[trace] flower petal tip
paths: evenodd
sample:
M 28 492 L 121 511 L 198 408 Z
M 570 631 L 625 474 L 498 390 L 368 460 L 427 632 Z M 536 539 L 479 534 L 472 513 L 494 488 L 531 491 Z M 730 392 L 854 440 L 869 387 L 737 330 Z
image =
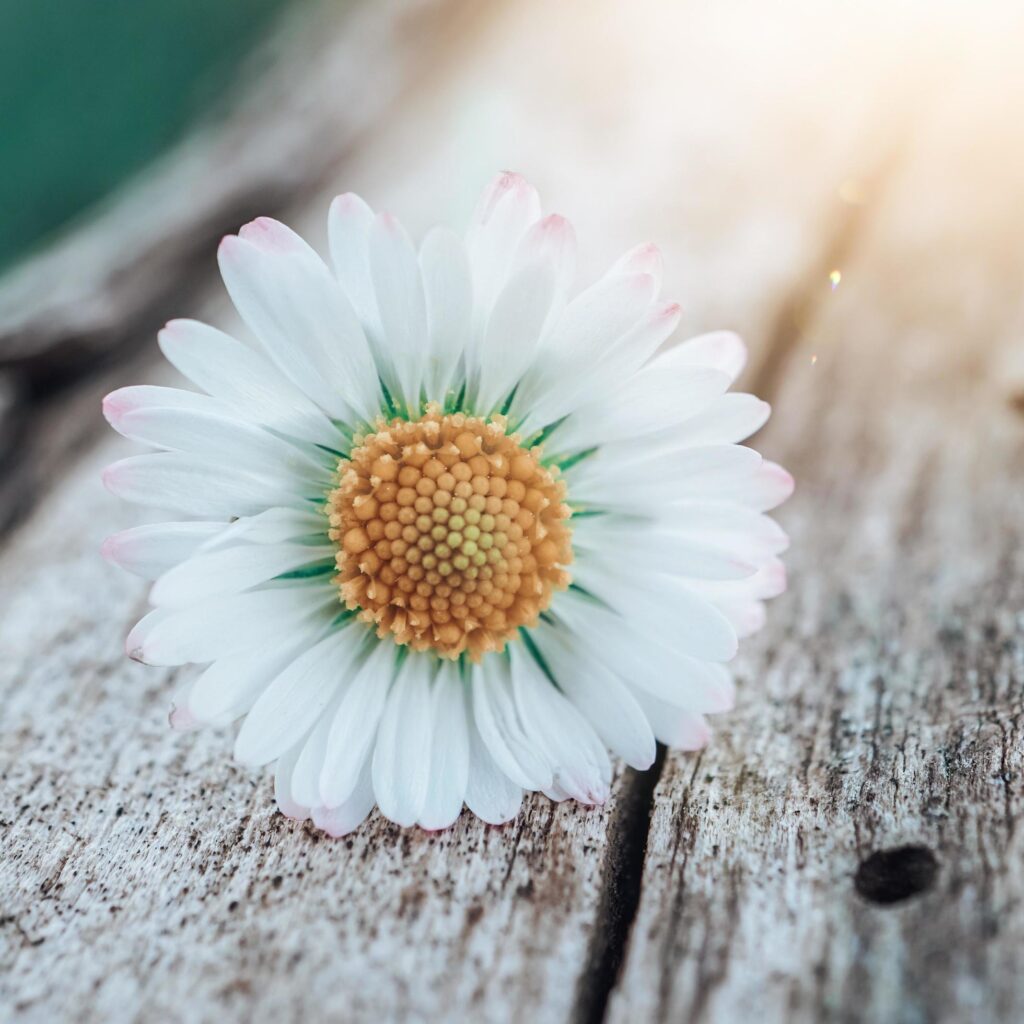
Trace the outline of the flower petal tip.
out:
M 290 801 L 284 801 L 278 800 L 278 809 L 283 816 L 293 821 L 301 822 L 307 820 L 310 816 L 308 810 Z
M 788 589 L 788 575 L 785 565 L 779 560 L 774 560 L 762 569 L 766 586 L 765 597 L 779 596 Z
M 493 188 L 499 192 L 508 192 L 532 188 L 526 178 L 518 172 L 509 170 L 503 170 L 497 175 L 493 182 Z
M 338 195 L 333 199 L 330 208 L 332 213 L 346 215 L 360 208 L 364 205 L 363 200 L 356 194 L 352 192 L 348 192 Z
M 185 706 L 177 706 L 172 704 L 171 709 L 168 715 L 168 724 L 176 731 L 192 731 L 199 728 L 201 724 Z
M 184 318 L 176 318 L 168 321 L 158 333 L 158 342 L 162 344 L 167 341 L 177 341 L 186 340 L 189 335 L 187 328 L 191 322 Z
M 774 479 L 778 482 L 781 490 L 785 491 L 786 498 L 792 495 L 795 489 L 795 478 L 786 470 L 781 466 L 776 463 L 766 461 L 764 464 L 765 469 L 770 475 Z
M 674 330 L 681 319 L 682 312 L 682 308 L 680 304 L 676 302 L 672 302 L 663 305 L 655 309 L 653 314 L 648 322 L 656 326 L 662 327 L 667 324 L 672 324 L 670 330 Z
M 696 752 L 705 749 L 710 743 L 713 733 L 711 729 L 705 721 L 701 721 L 694 728 L 692 737 L 688 737 L 688 741 L 681 749 L 689 752 Z
M 663 264 L 663 258 L 660 248 L 652 242 L 646 242 L 631 249 L 624 259 L 623 268 L 627 270 L 645 273 L 654 276 L 661 272 Z
M 508 196 L 514 201 L 529 201 L 536 196 L 536 190 L 520 173 L 509 171 L 502 171 L 485 188 L 476 212 L 475 221 L 481 225 L 487 224 L 500 203 Z
M 227 256 L 237 249 L 241 240 L 238 235 L 232 234 L 224 235 L 218 245 L 217 254 L 219 260 Z
M 118 389 L 104 396 L 101 405 L 102 413 L 107 422 L 116 429 L 118 424 L 123 416 L 132 410 L 132 404 L 125 399 L 124 389 Z
M 118 552 L 118 535 L 114 534 L 104 539 L 100 545 L 99 552 L 104 559 L 108 562 L 115 565 L 119 565 Z
M 366 819 L 354 820 L 351 816 L 347 817 L 343 815 L 339 819 L 337 808 L 317 807 L 306 811 L 300 808 L 295 808 L 306 818 L 310 818 L 315 826 L 331 838 L 338 839 L 350 834 Z M 284 805 L 279 805 L 284 813 Z
M 117 477 L 118 463 L 114 463 L 104 468 L 101 472 L 101 480 L 106 490 L 112 494 L 117 495 L 118 491 Z
M 537 230 L 549 236 L 575 235 L 574 229 L 570 221 L 560 214 L 550 214 L 541 219 L 536 226 Z

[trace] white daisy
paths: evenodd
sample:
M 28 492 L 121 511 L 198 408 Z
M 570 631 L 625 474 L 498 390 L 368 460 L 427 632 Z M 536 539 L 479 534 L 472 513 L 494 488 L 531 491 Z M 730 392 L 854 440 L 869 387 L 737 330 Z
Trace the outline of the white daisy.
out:
M 792 478 L 739 442 L 765 423 L 769 406 L 750 395 L 726 393 L 746 358 L 738 337 L 719 332 L 668 347 L 679 307 L 659 302 L 660 256 L 652 245 L 631 250 L 592 286 L 573 292 L 575 236 L 566 219 L 542 215 L 536 191 L 518 175 L 502 174 L 487 188 L 465 237 L 441 227 L 428 234 L 418 252 L 398 222 L 350 194 L 334 200 L 329 217 L 331 267 L 286 226 L 262 217 L 223 240 L 218 256 L 227 290 L 257 342 L 251 346 L 197 321 L 175 320 L 159 335 L 164 355 L 204 393 L 143 385 L 108 395 L 104 412 L 118 432 L 162 451 L 120 460 L 104 473 L 108 489 L 128 500 L 172 510 L 179 519 L 117 533 L 103 546 L 107 558 L 154 582 L 151 611 L 127 637 L 129 655 L 153 665 L 206 664 L 171 712 L 174 726 L 241 724 L 234 754 L 249 766 L 276 763 L 276 797 L 282 811 L 338 835 L 354 829 L 375 805 L 400 826 L 448 827 L 465 806 L 489 823 L 514 817 L 525 789 L 595 805 L 608 797 L 612 753 L 641 770 L 652 764 L 656 739 L 681 749 L 699 749 L 710 737 L 704 716 L 731 708 L 734 689 L 727 666 L 741 637 L 763 624 L 763 600 L 784 590 L 784 534 L 764 513 L 790 495 Z

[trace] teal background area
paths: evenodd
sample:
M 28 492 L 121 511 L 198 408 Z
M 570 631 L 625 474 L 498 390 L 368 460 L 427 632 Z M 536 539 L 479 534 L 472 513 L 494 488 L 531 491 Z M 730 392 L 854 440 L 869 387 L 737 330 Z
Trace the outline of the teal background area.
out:
M 0 0 L 0 271 L 39 245 L 77 214 L 104 197 L 175 141 L 196 117 L 214 109 L 244 57 L 261 38 L 288 0 Z

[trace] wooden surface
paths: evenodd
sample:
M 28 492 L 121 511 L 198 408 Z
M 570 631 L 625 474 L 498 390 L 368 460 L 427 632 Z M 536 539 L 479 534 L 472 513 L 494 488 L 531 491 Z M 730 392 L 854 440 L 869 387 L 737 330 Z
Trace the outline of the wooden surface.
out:
M 287 218 L 321 242 L 328 194 L 352 187 L 422 230 L 433 216 L 450 216 L 493 168 L 512 164 L 537 180 L 548 203 L 576 222 L 589 273 L 630 243 L 652 237 L 667 253 L 666 293 L 684 301 L 687 328 L 739 327 L 754 350 L 745 385 L 773 401 L 776 415 L 756 445 L 796 473 L 799 491 L 780 517 L 792 537 L 790 593 L 770 607 L 768 626 L 737 659 L 741 699 L 704 753 L 663 755 L 649 773 L 618 772 L 608 806 L 592 811 L 533 797 L 516 823 L 492 829 L 464 815 L 449 833 L 403 832 L 375 816 L 357 834 L 335 842 L 275 814 L 270 780 L 230 762 L 228 732 L 171 733 L 165 713 L 188 670 L 147 669 L 123 659 L 122 636 L 144 607 L 145 588 L 97 558 L 99 540 L 136 518 L 101 489 L 97 471 L 126 448 L 97 430 L 99 394 L 122 382 L 169 379 L 146 337 L 132 355 L 58 392 L 34 424 L 34 452 L 45 461 L 0 547 L 0 843 L 0 1001 L 18 1021 L 223 1020 L 1011 1021 L 1024 1019 L 1021 800 L 1024 405 L 1024 148 L 1013 136 L 1024 102 L 1011 41 L 1019 23 L 964 25 L 861 11 L 837 20 L 808 5 L 758 17 L 727 5 L 536 4 L 496 8 L 445 36 L 445 55 L 408 86 L 359 148 L 336 157 L 320 191 L 297 196 Z M 214 278 L 186 288 L 191 313 L 231 324 Z

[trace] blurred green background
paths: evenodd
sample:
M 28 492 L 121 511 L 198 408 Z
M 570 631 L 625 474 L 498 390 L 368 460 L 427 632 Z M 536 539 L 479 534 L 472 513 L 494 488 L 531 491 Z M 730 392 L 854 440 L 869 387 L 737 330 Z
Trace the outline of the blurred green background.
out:
M 289 0 L 0 0 L 0 271 L 41 244 L 77 214 L 100 200 L 176 140 L 196 117 L 214 109 L 242 62 Z

